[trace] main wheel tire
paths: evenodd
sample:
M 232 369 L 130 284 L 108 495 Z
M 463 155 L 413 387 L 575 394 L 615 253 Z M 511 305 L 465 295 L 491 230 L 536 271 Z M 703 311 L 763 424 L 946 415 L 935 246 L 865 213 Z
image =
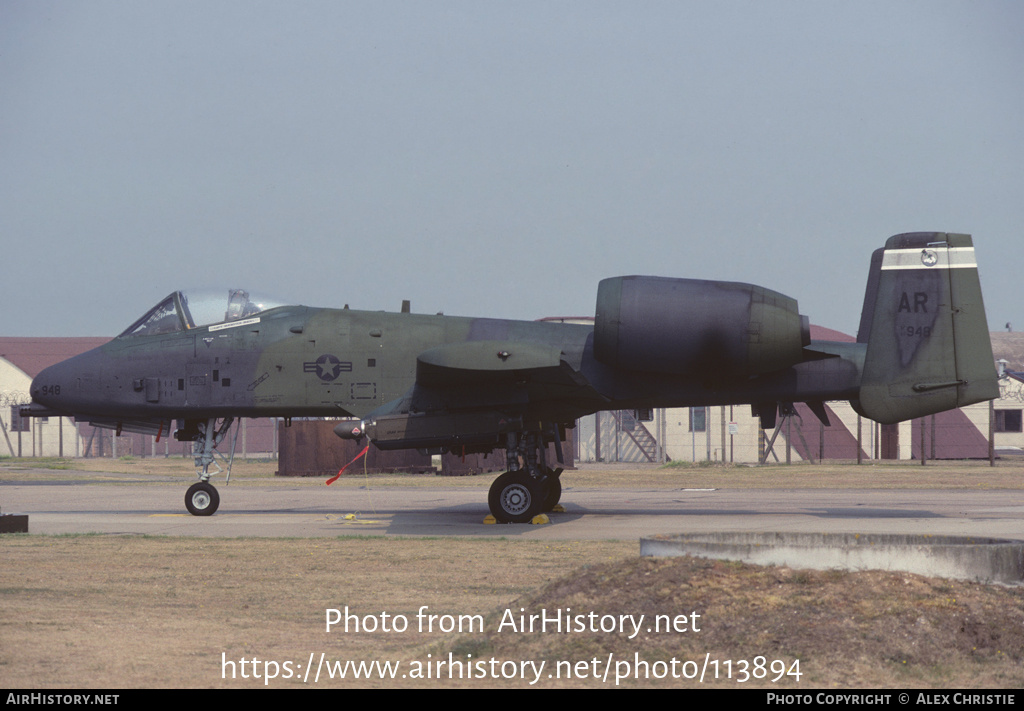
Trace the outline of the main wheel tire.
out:
M 541 512 L 544 501 L 544 487 L 524 470 L 518 470 L 501 474 L 492 484 L 489 491 L 488 502 L 491 513 L 499 521 L 506 523 L 525 523 Z
M 549 512 L 559 503 L 562 490 L 560 479 L 556 476 L 550 476 L 545 482 L 547 490 L 543 500 L 542 509 L 543 512 Z
M 188 489 L 185 496 L 185 505 L 191 515 L 198 516 L 210 516 L 219 508 L 219 494 L 215 487 L 207 482 L 197 482 Z

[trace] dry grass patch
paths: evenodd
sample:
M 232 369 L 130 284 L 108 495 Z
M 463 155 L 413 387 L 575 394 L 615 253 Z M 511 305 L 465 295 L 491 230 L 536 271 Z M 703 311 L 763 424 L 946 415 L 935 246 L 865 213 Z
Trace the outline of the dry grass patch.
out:
M 602 615 L 643 614 L 646 620 L 698 613 L 700 632 L 654 634 L 645 629 L 634 641 L 621 634 L 492 634 L 476 638 L 476 648 L 505 659 L 543 659 L 553 666 L 560 660 L 607 659 L 654 662 L 717 659 L 720 679 L 700 682 L 682 679 L 657 681 L 623 681 L 625 686 L 762 686 L 791 688 L 1020 688 L 1024 683 L 1024 590 L 888 572 L 807 571 L 683 557 L 670 559 L 633 558 L 591 568 L 552 583 L 517 603 L 528 615 L 567 607 L 580 612 L 592 610 Z M 763 669 L 761 681 L 753 677 L 743 684 L 740 659 L 752 662 L 757 655 L 766 657 L 765 666 L 782 659 L 788 672 L 799 659 L 800 680 Z M 725 677 L 725 660 L 733 660 L 731 681 Z M 500 622 L 493 614 L 488 626 L 495 629 Z M 581 685 L 607 685 L 580 681 Z
M 734 661 L 734 679 L 741 659 L 800 660 L 800 683 L 787 676 L 778 683 L 789 688 L 846 687 L 969 687 L 1020 688 L 1024 683 L 1024 591 L 896 573 L 799 571 L 689 558 L 644 560 L 635 556 L 636 543 L 598 541 L 550 543 L 480 539 L 188 539 L 105 536 L 48 537 L 19 535 L 0 539 L 0 685 L 11 687 L 262 687 L 262 680 L 221 679 L 222 660 L 257 659 L 305 664 L 311 652 L 335 660 L 399 660 L 406 666 L 431 658 L 530 660 L 548 664 L 540 686 L 607 686 L 591 679 L 553 680 L 545 676 L 559 662 L 641 658 L 650 663 L 705 658 Z M 699 632 L 651 633 L 646 624 L 638 637 L 606 633 L 526 634 L 497 630 L 505 611 L 532 613 L 568 608 L 583 614 L 699 615 Z M 325 609 L 346 607 L 359 616 L 404 615 L 412 621 L 423 604 L 434 614 L 479 615 L 487 620 L 482 633 L 348 633 L 325 630 Z M 320 686 L 526 686 L 528 682 L 482 679 L 398 681 L 321 681 Z M 697 683 L 667 679 L 627 684 L 676 687 Z M 299 680 L 276 680 L 271 686 L 300 686 Z
M 349 607 L 359 614 L 415 615 L 423 604 L 439 614 L 484 614 L 565 573 L 567 559 L 580 563 L 615 560 L 635 550 L 635 544 L 598 542 L 551 544 L 488 540 L 302 539 L 190 539 L 100 536 L 51 537 L 18 535 L 0 539 L 0 686 L 20 688 L 89 687 L 203 687 L 247 685 L 254 682 L 221 680 L 221 656 L 304 661 L 312 651 L 336 658 L 373 659 L 417 649 L 443 635 L 325 633 L 325 609 Z

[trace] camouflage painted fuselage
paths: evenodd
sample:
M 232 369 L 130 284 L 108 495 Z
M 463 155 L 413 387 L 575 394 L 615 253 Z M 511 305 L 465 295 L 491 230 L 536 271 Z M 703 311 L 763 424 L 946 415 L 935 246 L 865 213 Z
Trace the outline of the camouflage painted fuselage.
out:
M 859 343 L 813 342 L 793 299 L 760 287 L 736 283 L 626 276 L 601 282 L 594 326 L 586 325 L 283 306 L 232 315 L 234 319 L 196 327 L 180 291 L 150 312 L 148 321 L 99 348 L 42 371 L 31 385 L 37 407 L 113 426 L 162 427 L 170 421 L 228 417 L 341 417 L 419 420 L 428 436 L 406 436 L 404 428 L 393 429 L 387 447 L 455 444 L 478 435 L 530 427 L 529 422 L 568 424 L 597 410 L 751 403 L 765 424 L 773 422 L 778 405 L 850 399 L 861 413 L 882 422 L 893 422 L 995 397 L 997 388 L 970 236 L 915 232 L 894 237 L 873 256 Z M 168 319 L 177 330 L 161 332 Z

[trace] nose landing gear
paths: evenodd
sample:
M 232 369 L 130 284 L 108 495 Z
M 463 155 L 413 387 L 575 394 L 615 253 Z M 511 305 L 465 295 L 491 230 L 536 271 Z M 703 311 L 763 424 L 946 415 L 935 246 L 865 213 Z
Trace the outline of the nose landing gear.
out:
M 185 498 L 185 505 L 190 514 L 197 516 L 209 516 L 213 514 L 219 506 L 219 494 L 216 488 L 207 482 L 197 482 L 188 488 Z
M 222 460 L 228 462 L 225 482 L 229 482 L 235 444 L 233 439 L 230 456 L 225 457 L 216 451 L 217 446 L 224 440 L 233 422 L 233 418 L 224 418 L 218 428 L 216 417 L 205 420 L 186 420 L 184 429 L 176 431 L 175 437 L 180 441 L 192 441 L 198 482 L 189 487 L 185 496 L 185 505 L 190 514 L 197 516 L 209 516 L 216 512 L 220 503 L 218 490 L 208 482 L 211 476 L 224 471 L 215 460 L 215 455 L 221 456 Z M 216 469 L 210 471 L 211 464 Z M 238 433 L 236 428 L 235 439 Z

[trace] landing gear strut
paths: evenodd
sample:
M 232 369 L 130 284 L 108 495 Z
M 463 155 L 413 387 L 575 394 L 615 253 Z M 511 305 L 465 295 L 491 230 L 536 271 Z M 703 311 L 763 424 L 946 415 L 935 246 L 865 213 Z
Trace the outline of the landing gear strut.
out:
M 176 432 L 176 438 L 180 441 L 192 441 L 197 476 L 199 481 L 188 488 L 185 497 L 185 505 L 190 514 L 197 516 L 210 516 L 219 508 L 219 492 L 209 481 L 211 476 L 224 471 L 215 460 L 215 455 L 219 455 L 227 463 L 226 482 L 230 481 L 230 474 L 235 442 L 233 440 L 230 457 L 225 457 L 215 450 L 226 436 L 233 422 L 233 418 L 224 418 L 218 428 L 216 418 L 198 421 L 192 420 L 186 421 L 185 428 Z M 210 469 L 211 465 L 215 468 L 211 473 Z
M 556 442 L 557 460 L 562 461 L 560 439 L 556 428 L 552 426 L 536 432 L 509 433 L 506 448 L 506 461 L 510 468 L 493 482 L 490 488 L 488 498 L 489 509 L 496 520 L 506 523 L 525 523 L 531 521 L 536 515 L 553 509 L 560 499 L 561 491 L 560 476 L 562 468 L 552 469 L 545 465 L 545 441 L 551 439 Z

